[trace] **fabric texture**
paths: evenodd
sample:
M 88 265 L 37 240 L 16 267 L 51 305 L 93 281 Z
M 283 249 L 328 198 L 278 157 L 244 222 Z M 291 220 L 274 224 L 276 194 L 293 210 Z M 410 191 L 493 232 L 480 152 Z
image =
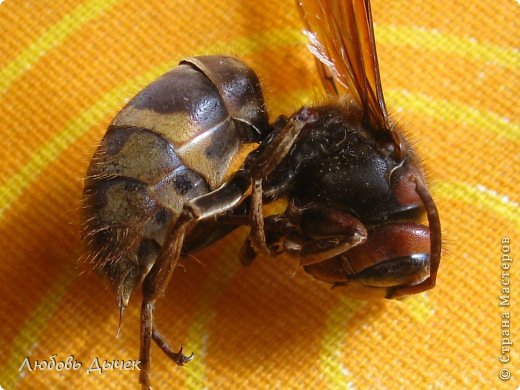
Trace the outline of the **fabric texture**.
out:
M 520 11 L 517 2 L 509 0 L 492 1 L 374 0 L 372 5 L 383 88 L 390 111 L 408 131 L 424 163 L 441 216 L 445 245 L 436 289 L 401 301 L 356 302 L 304 273 L 294 260 L 258 258 L 249 268 L 238 265 L 237 254 L 248 230 L 238 230 L 215 245 L 184 259 L 172 279 L 165 297 L 158 302 L 155 321 L 173 345 L 195 353 L 195 359 L 184 368 L 176 367 L 153 345 L 152 382 L 156 389 L 305 388 L 517 388 L 520 384 L 520 327 L 520 280 L 516 262 L 511 263 L 511 307 L 500 307 L 502 237 L 510 237 L 511 257 L 518 257 L 520 245 L 519 179 L 520 113 L 518 106 L 520 63 L 518 26 Z M 134 295 L 123 319 L 121 335 L 116 339 L 119 315 L 114 296 L 104 281 L 77 261 L 80 256 L 79 221 L 82 181 L 89 161 L 110 120 L 126 102 L 144 86 L 188 56 L 221 53 L 237 55 L 257 71 L 262 81 L 271 119 L 317 101 L 323 96 L 312 56 L 306 50 L 301 21 L 292 1 L 245 1 L 7 0 L 0 5 L 0 248 L 0 386 L 5 389 L 60 388 L 95 389 L 138 388 L 138 372 L 129 370 L 86 371 L 93 361 L 138 359 L 140 293 Z M 26 356 L 31 362 L 47 360 L 54 354 L 59 362 L 72 355 L 83 366 L 78 370 L 19 370 Z M 504 311 L 510 313 L 511 350 L 509 363 L 500 363 Z M 510 380 L 499 380 L 500 369 L 510 370 Z

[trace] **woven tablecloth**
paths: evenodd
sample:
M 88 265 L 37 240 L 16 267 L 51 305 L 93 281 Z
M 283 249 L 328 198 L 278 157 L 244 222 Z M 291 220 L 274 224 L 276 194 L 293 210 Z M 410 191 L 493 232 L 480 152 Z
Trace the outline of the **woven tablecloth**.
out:
M 520 66 L 519 35 L 520 6 L 514 1 L 374 0 L 372 4 L 384 93 L 391 112 L 408 129 L 425 164 L 442 219 L 445 247 L 436 289 L 406 300 L 367 302 L 353 300 L 306 274 L 292 260 L 259 258 L 251 267 L 241 267 L 236 256 L 248 230 L 238 230 L 217 244 L 186 259 L 176 271 L 165 298 L 158 302 L 156 322 L 175 347 L 182 345 L 197 356 L 186 368 L 175 367 L 154 345 L 153 349 L 152 382 L 157 389 L 226 389 L 461 388 L 516 388 L 520 383 L 520 264 L 500 260 L 507 249 L 517 261 L 520 247 L 519 182 L 520 113 L 518 99 Z M 87 370 L 95 362 L 137 359 L 139 343 L 139 292 L 134 296 L 123 320 L 121 335 L 116 339 L 119 315 L 114 296 L 103 280 L 76 262 L 80 255 L 79 222 L 82 181 L 89 161 L 110 120 L 126 102 L 144 86 L 188 56 L 221 53 L 237 55 L 255 69 L 262 80 L 271 119 L 319 99 L 322 94 L 313 59 L 305 47 L 299 16 L 292 1 L 245 1 L 8 0 L 0 4 L 0 384 L 3 389 L 103 389 L 138 388 L 136 370 Z M 53 360 L 73 359 L 82 365 L 79 370 L 19 369 L 26 362 Z M 499 306 L 502 283 L 510 283 L 509 306 Z M 510 338 L 514 342 L 510 352 L 501 353 Z M 512 266 L 503 276 L 504 263 Z M 510 322 L 501 319 L 509 312 Z

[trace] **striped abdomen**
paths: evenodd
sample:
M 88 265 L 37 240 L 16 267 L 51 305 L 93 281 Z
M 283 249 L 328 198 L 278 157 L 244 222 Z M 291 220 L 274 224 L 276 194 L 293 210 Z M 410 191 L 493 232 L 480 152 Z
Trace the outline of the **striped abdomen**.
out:
M 207 193 L 221 186 L 243 162 L 245 151 L 264 136 L 268 128 L 263 99 L 257 77 L 252 70 L 235 58 L 208 56 L 188 59 L 152 83 L 131 100 L 114 119 L 96 152 L 88 170 L 83 199 L 84 212 L 82 233 L 90 261 L 106 273 L 118 291 L 119 300 L 126 301 L 132 289 L 152 266 L 163 244 L 167 228 L 177 217 L 186 201 Z

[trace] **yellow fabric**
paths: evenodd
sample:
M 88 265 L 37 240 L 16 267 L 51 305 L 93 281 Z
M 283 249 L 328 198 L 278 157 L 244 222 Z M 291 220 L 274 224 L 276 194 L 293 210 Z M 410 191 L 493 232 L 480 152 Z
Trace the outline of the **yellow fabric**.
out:
M 247 231 L 241 230 L 184 262 L 176 272 L 165 298 L 158 303 L 156 322 L 173 345 L 195 352 L 196 358 L 185 369 L 174 366 L 153 346 L 152 382 L 156 388 L 330 388 L 516 388 L 520 383 L 520 293 L 519 264 L 513 262 L 511 308 L 498 307 L 501 283 L 501 237 L 510 236 L 513 259 L 520 249 L 519 184 L 520 113 L 518 107 L 520 63 L 518 31 L 519 5 L 512 0 L 372 1 L 382 78 L 388 106 L 414 139 L 427 168 L 442 219 L 446 247 L 435 290 L 403 301 L 364 302 L 352 300 L 305 274 L 294 261 L 259 259 L 249 268 L 241 267 L 235 257 Z M 243 1 L 7 0 L 0 5 L 0 257 L 0 386 L 5 389 L 76 388 L 82 389 L 137 388 L 137 372 L 116 370 L 87 375 L 86 370 L 96 356 L 102 361 L 137 359 L 139 342 L 139 296 L 134 296 L 124 318 L 121 337 L 115 338 L 119 316 L 113 294 L 95 274 L 80 273 L 79 210 L 83 178 L 88 162 L 109 121 L 132 95 L 186 56 L 215 53 L 238 54 L 260 74 L 272 119 L 322 95 L 313 60 L 306 50 L 299 17 L 292 1 Z M 25 357 L 34 362 L 55 354 L 60 361 L 71 355 L 84 366 L 78 371 L 18 371 Z M 502 311 L 511 311 L 512 352 L 509 364 L 499 363 Z M 504 383 L 497 376 L 501 368 L 509 369 L 513 377 Z

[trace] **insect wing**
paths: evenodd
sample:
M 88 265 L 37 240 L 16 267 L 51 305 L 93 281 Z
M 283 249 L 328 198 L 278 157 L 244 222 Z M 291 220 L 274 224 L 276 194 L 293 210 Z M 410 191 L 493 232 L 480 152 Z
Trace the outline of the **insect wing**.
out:
M 375 44 L 372 19 L 369 0 L 297 0 L 297 4 L 307 29 L 305 33 L 309 40 L 308 48 L 318 61 L 318 67 L 321 79 L 327 92 L 338 96 L 345 93 L 349 94 L 362 107 L 365 119 L 374 127 L 382 129 L 391 129 L 382 91 Z

